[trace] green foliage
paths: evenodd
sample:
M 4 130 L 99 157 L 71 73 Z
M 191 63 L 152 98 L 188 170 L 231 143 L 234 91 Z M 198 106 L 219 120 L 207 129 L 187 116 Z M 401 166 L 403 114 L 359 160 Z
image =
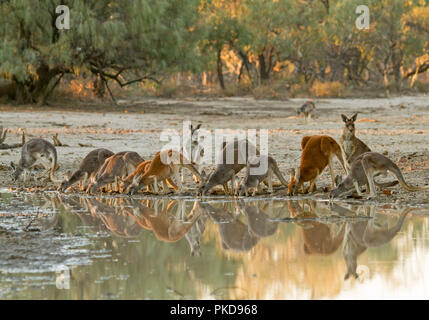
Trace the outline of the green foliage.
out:
M 306 86 L 316 81 L 349 83 L 362 85 L 374 80 L 389 86 L 390 81 L 397 83 L 415 67 L 417 58 L 429 52 L 429 0 L 346 0 L 340 1 L 318 0 L 116 0 L 108 1 L 86 0 L 9 0 L 0 3 L 0 75 L 15 81 L 34 101 L 45 98 L 62 75 L 67 73 L 95 75 L 105 83 L 115 80 L 121 87 L 136 82 L 165 78 L 176 72 L 189 72 L 216 71 L 221 83 L 226 62 L 235 64 L 236 82 L 245 81 L 255 87 L 292 64 L 295 77 L 303 80 Z M 55 23 L 57 16 L 55 9 L 60 3 L 70 7 L 70 30 L 56 30 Z M 367 5 L 370 10 L 370 30 L 359 30 L 356 26 L 358 5 Z M 421 62 L 419 72 L 424 72 L 427 64 Z

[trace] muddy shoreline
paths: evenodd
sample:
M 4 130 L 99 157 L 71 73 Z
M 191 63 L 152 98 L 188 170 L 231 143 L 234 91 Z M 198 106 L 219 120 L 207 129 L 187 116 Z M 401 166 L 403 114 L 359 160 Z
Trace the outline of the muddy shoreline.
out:
M 339 141 L 343 126 L 340 115 L 359 112 L 356 131 L 356 135 L 374 151 L 384 153 L 397 164 L 403 173 L 406 181 L 413 185 L 425 185 L 429 183 L 429 98 L 422 97 L 401 97 L 389 99 L 327 99 L 315 100 L 317 118 L 306 124 L 301 118 L 297 118 L 295 110 L 305 99 L 292 99 L 287 101 L 257 100 L 250 98 L 168 100 L 160 99 L 149 99 L 130 101 L 121 101 L 121 105 L 115 110 L 98 108 L 90 112 L 26 108 L 14 108 L 10 106 L 1 106 L 2 126 L 10 130 L 5 143 L 11 144 L 20 142 L 22 128 L 26 133 L 27 139 L 39 137 L 52 141 L 52 137 L 56 134 L 65 146 L 57 147 L 60 168 L 55 175 L 61 179 L 68 170 L 75 170 L 85 155 L 93 149 L 103 147 L 116 152 L 127 150 L 137 151 L 144 159 L 150 159 L 166 143 L 159 140 L 160 134 L 164 129 L 176 129 L 180 134 L 185 120 L 203 124 L 203 128 L 211 130 L 218 129 L 267 129 L 269 133 L 269 152 L 277 161 L 284 176 L 287 177 L 290 168 L 298 166 L 300 154 L 300 140 L 304 135 L 327 134 Z M 10 161 L 18 162 L 20 154 L 20 148 L 10 150 L 1 150 L 0 175 L 0 187 L 16 189 L 38 186 L 42 188 L 55 189 L 56 185 L 42 183 L 22 185 L 20 181 L 13 183 L 10 178 Z M 407 192 L 396 185 L 390 195 L 380 194 L 375 202 L 417 206 L 429 206 L 428 192 Z M 190 197 L 194 196 L 196 186 L 189 175 L 185 186 L 188 190 L 182 195 Z M 318 185 L 323 188 L 330 183 L 328 169 L 324 171 Z M 276 198 L 287 198 L 281 190 L 272 195 Z M 327 198 L 325 194 L 316 194 L 316 198 Z M 341 172 L 337 161 L 335 166 L 337 174 Z

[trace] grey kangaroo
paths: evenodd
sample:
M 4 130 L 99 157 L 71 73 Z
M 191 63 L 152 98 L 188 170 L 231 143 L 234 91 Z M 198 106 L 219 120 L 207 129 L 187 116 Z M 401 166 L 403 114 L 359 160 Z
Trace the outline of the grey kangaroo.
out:
M 259 155 L 259 151 L 254 144 L 245 139 L 240 140 L 236 139 L 233 141 L 222 144 L 222 151 L 219 156 L 216 168 L 209 176 L 207 180 L 202 182 L 197 192 L 199 194 L 204 195 L 215 186 L 219 185 L 223 185 L 225 194 L 229 193 L 227 184 L 231 179 L 232 186 L 231 193 L 233 194 L 234 190 L 236 174 L 244 168 L 247 164 L 248 157 L 256 155 Z M 232 155 L 234 159 L 226 159 Z
M 377 197 L 374 180 L 374 176 L 380 173 L 385 175 L 389 172 L 397 178 L 401 186 L 408 191 L 417 191 L 429 189 L 429 186 L 419 187 L 410 186 L 406 183 L 400 170 L 396 164 L 388 158 L 381 154 L 374 152 L 369 152 L 361 155 L 355 160 L 351 168 L 349 175 L 341 182 L 337 188 L 331 191 L 330 196 L 331 198 L 338 197 L 348 194 L 355 189 L 359 196 L 364 196 L 359 187 L 365 184 L 370 192 L 369 196 L 370 198 Z
M 347 173 L 349 173 L 352 164 L 355 159 L 362 154 L 367 152 L 371 152 L 371 150 L 363 141 L 356 137 L 355 132 L 355 122 L 357 118 L 357 112 L 351 117 L 349 118 L 343 114 L 341 116 L 345 124 L 342 135 L 340 139 L 340 144 L 342 148 L 343 152 L 343 157 L 345 161 L 345 165 Z
M 24 171 L 24 183 L 26 182 L 28 173 L 30 173 L 31 169 L 37 164 L 42 164 L 46 171 L 36 178 L 40 179 L 49 173 L 50 180 L 55 183 L 59 182 L 54 178 L 54 172 L 58 169 L 57 160 L 57 152 L 54 146 L 49 142 L 45 140 L 37 138 L 38 139 L 32 139 L 25 143 L 22 148 L 21 157 L 16 167 L 12 161 L 11 166 L 14 171 L 13 174 L 13 180 L 16 181 Z
M 67 179 L 62 181 L 58 189 L 58 190 L 63 192 L 77 182 L 82 182 L 81 191 L 83 186 L 86 182 L 88 178 L 92 178 L 103 164 L 104 164 L 105 160 L 115 154 L 111 151 L 103 148 L 99 148 L 92 151 L 87 154 L 87 155 L 82 161 L 78 169 Z
M 239 196 L 246 195 L 246 198 L 249 194 L 249 189 L 253 189 L 252 196 L 255 196 L 256 192 L 259 188 L 262 181 L 268 188 L 268 192 L 271 193 L 273 192 L 273 174 L 275 174 L 282 184 L 286 187 L 288 186 L 288 183 L 281 173 L 276 161 L 273 157 L 260 155 L 262 156 L 256 156 L 250 157 L 247 163 L 246 171 L 246 175 L 243 182 L 240 186 L 238 193 Z M 259 167 L 266 168 L 265 173 L 261 174 L 251 174 L 252 168 L 257 168 Z

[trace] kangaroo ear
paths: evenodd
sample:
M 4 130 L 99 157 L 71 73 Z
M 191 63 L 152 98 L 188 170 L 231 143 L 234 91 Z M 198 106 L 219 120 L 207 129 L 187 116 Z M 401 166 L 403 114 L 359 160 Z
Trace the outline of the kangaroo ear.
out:
M 199 129 L 200 128 L 202 124 L 201 123 L 199 124 L 195 127 L 194 131 Z
M 357 115 L 359 114 L 355 113 L 351 118 L 352 121 L 355 122 L 357 118 Z
M 349 121 L 348 120 L 347 116 L 346 116 L 343 114 L 341 114 L 342 120 L 345 122 Z

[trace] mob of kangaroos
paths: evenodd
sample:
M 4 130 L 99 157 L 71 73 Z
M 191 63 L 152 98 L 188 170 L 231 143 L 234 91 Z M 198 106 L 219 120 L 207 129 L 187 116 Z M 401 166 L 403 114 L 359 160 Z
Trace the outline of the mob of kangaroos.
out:
M 286 189 L 286 196 L 296 196 L 302 194 L 327 193 L 330 198 L 340 197 L 356 194 L 360 197 L 366 196 L 360 188 L 364 186 L 371 199 L 377 196 L 377 189 L 392 187 L 399 183 L 405 189 L 412 192 L 426 190 L 429 186 L 415 187 L 407 184 L 398 166 L 384 155 L 373 150 L 356 136 L 356 128 L 357 112 L 350 117 L 342 114 L 341 118 L 344 123 L 343 131 L 338 143 L 333 137 L 326 135 L 304 136 L 301 141 L 301 157 L 299 166 L 290 168 L 290 178 L 288 182 L 284 177 L 277 162 L 272 155 L 262 155 L 257 147 L 247 139 L 235 139 L 224 142 L 218 147 L 216 166 L 210 174 L 206 174 L 207 168 L 202 168 L 204 132 L 201 128 L 201 124 L 190 126 L 191 137 L 180 150 L 162 150 L 145 160 L 136 151 L 124 151 L 116 153 L 104 148 L 100 148 L 90 151 L 83 159 L 76 171 L 68 171 L 62 181 L 56 179 L 54 175 L 59 167 L 56 147 L 49 142 L 40 138 L 32 139 L 26 142 L 23 134 L 21 157 L 17 165 L 11 162 L 13 182 L 24 173 L 23 184 L 27 183 L 29 174 L 41 164 L 46 170 L 36 178 L 41 179 L 48 174 L 51 182 L 59 183 L 58 192 L 73 192 L 73 185 L 79 182 L 80 190 L 88 193 L 107 192 L 117 192 L 132 195 L 139 193 L 161 194 L 165 195 L 174 192 L 182 193 L 189 189 L 183 189 L 185 167 L 193 175 L 197 196 L 206 196 L 211 193 L 220 193 L 219 186 L 223 187 L 223 194 L 239 197 L 249 197 L 267 193 L 279 195 L 278 189 Z M 306 120 L 314 114 L 315 102 L 307 101 L 298 111 Z M 318 188 L 316 182 L 328 166 L 331 179 L 330 187 Z M 397 180 L 386 183 L 378 183 L 374 178 L 391 172 Z M 344 180 L 334 172 L 334 158 L 336 158 L 347 176 Z M 273 174 L 279 179 L 280 183 L 273 183 Z M 190 160 L 184 156 L 185 148 L 190 155 Z M 4 129 L 0 138 L 4 141 L 6 134 Z M 164 163 L 163 156 L 170 158 L 170 162 Z M 244 175 L 239 172 L 246 167 Z M 242 176 L 241 180 L 236 179 L 239 174 Z M 268 189 L 262 189 L 262 182 Z M 57 147 L 67 147 L 63 143 Z M 182 169 L 182 178 L 178 175 Z M 275 194 L 273 186 L 277 187 Z M 308 181 L 309 187 L 304 186 Z

